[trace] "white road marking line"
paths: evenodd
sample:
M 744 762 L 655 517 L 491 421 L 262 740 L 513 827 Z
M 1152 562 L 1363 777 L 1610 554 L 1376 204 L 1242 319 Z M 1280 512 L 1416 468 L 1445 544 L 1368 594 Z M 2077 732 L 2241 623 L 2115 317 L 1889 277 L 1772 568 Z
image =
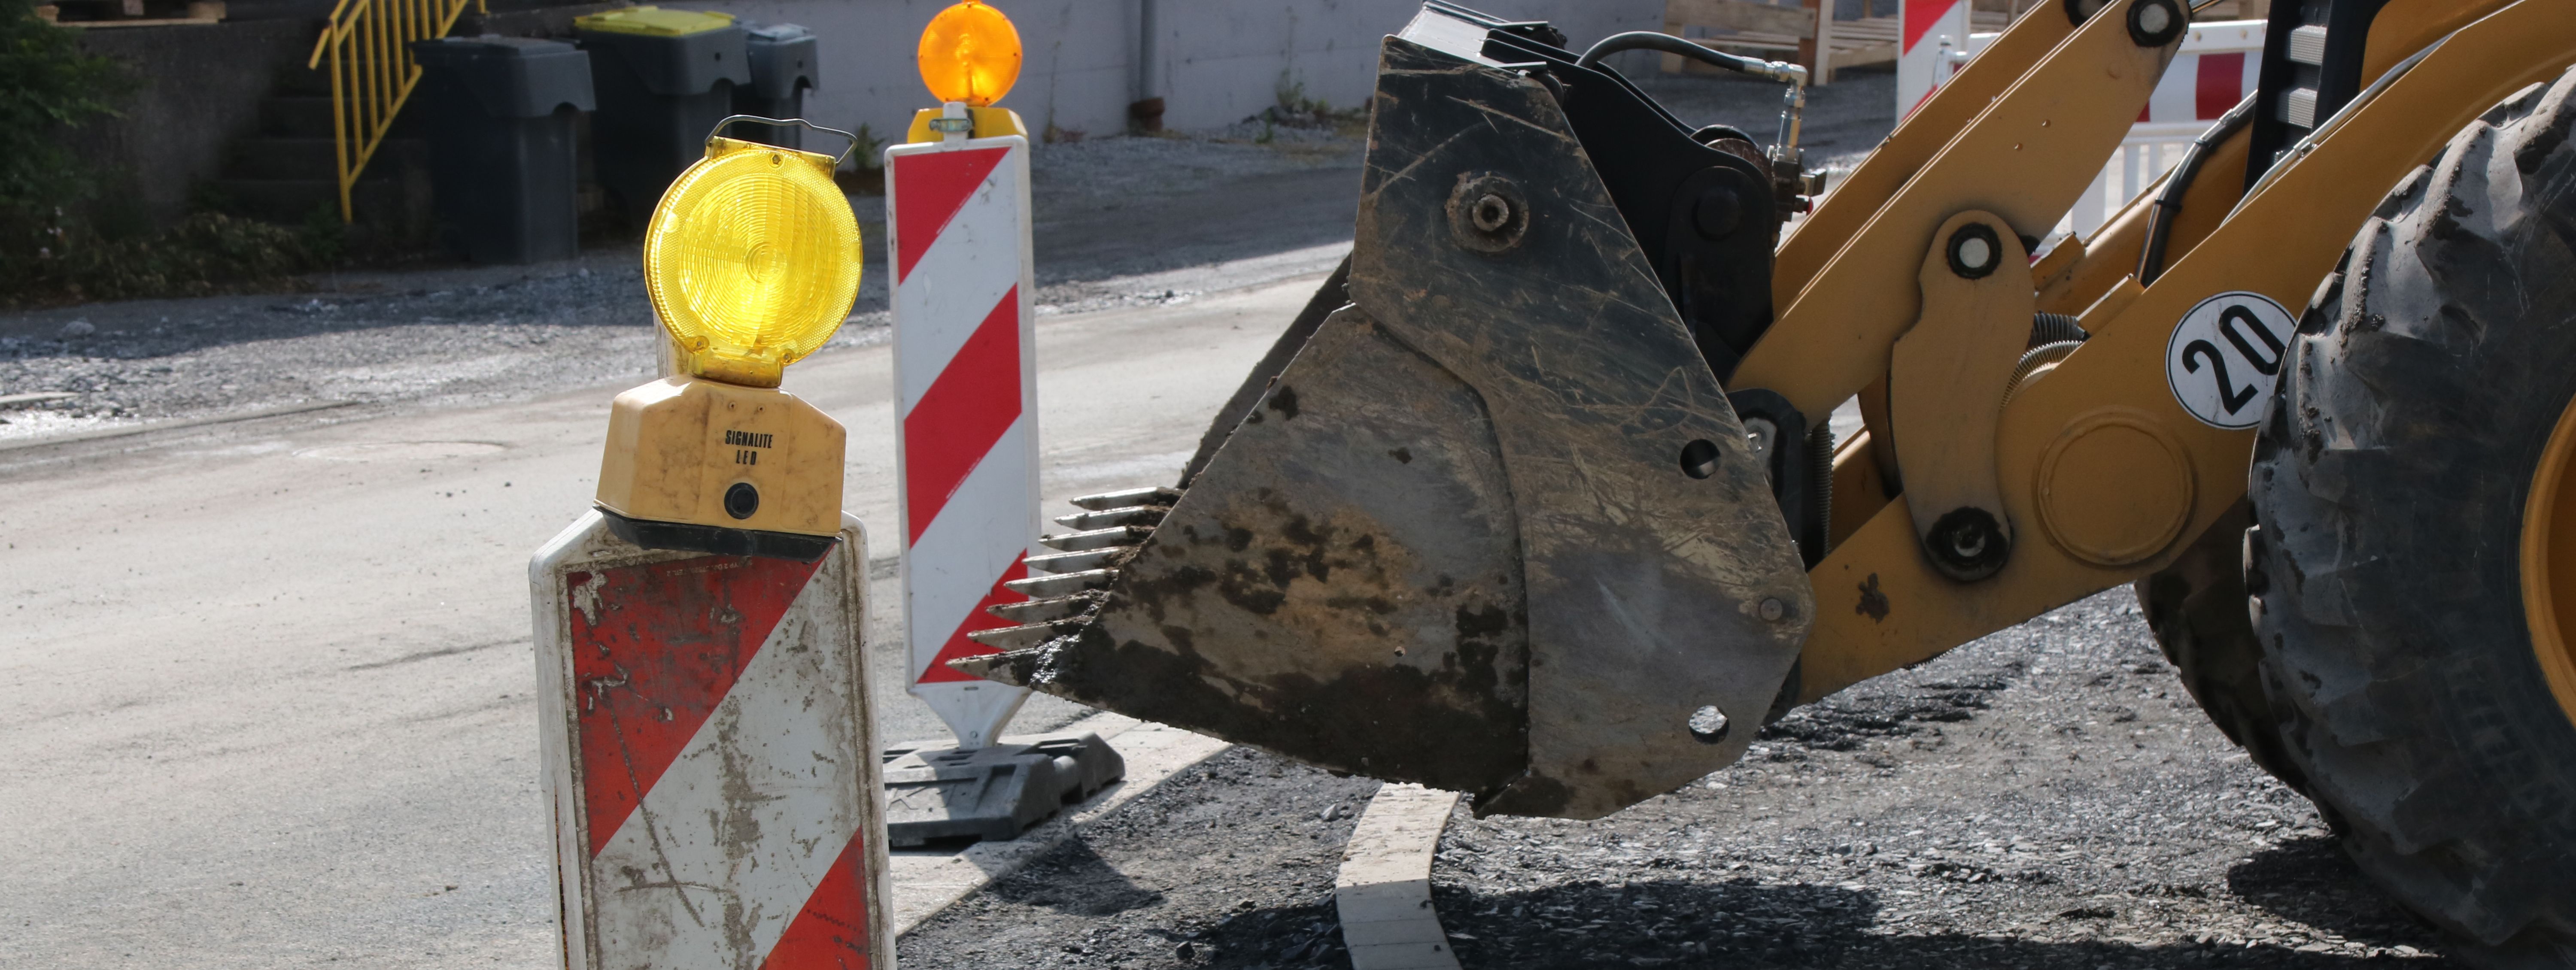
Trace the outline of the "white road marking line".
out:
M 1336 906 L 1354 970 L 1460 970 L 1430 897 L 1431 868 L 1437 844 L 1459 796 L 1410 784 L 1387 784 L 1375 795 L 1356 824 L 1336 879 Z
M 892 927 L 898 938 L 983 886 L 1008 875 L 1071 836 L 1078 827 L 1110 813 L 1175 774 L 1230 747 L 1226 742 L 1159 724 L 1146 723 L 1121 715 L 1100 713 L 1065 726 L 1052 733 L 1093 733 L 1112 743 L 1125 762 L 1126 778 L 1011 841 L 982 841 L 953 853 L 898 849 L 890 854 L 893 904 Z

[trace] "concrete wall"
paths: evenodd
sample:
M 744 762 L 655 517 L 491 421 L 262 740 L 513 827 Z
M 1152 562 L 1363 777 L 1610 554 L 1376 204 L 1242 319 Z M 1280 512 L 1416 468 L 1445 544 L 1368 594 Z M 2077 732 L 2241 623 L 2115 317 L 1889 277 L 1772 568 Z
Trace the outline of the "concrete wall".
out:
M 1339 108 L 1362 104 L 1372 90 L 1379 39 L 1401 27 L 1420 6 L 1417 0 L 1157 0 L 1158 63 L 1167 127 L 1198 130 L 1232 124 L 1278 102 L 1285 89 Z M 879 136 L 901 131 L 915 109 L 933 106 L 912 60 L 922 28 L 949 0 L 681 0 L 666 6 L 725 11 L 750 20 L 802 24 L 821 36 L 821 89 L 808 95 L 807 115 L 820 123 L 854 127 L 863 123 Z M 1106 135 L 1124 130 L 1128 105 L 1137 95 L 1140 0 L 997 0 L 1019 29 L 1026 52 L 1021 80 L 1000 104 L 1017 110 L 1032 127 Z M 1552 20 L 1579 46 L 1611 32 L 1659 27 L 1664 0 L 1482 0 L 1471 5 L 1500 16 Z
M 259 129 L 259 102 L 283 72 L 302 70 L 319 29 L 296 21 L 272 20 L 221 24 L 86 30 L 79 37 L 84 51 L 121 60 L 144 85 L 119 106 L 124 117 L 95 120 L 69 135 L 74 151 L 105 169 L 105 186 L 90 208 L 99 225 L 112 233 L 135 232 L 175 220 L 187 210 L 190 194 L 199 183 L 216 177 L 233 142 Z

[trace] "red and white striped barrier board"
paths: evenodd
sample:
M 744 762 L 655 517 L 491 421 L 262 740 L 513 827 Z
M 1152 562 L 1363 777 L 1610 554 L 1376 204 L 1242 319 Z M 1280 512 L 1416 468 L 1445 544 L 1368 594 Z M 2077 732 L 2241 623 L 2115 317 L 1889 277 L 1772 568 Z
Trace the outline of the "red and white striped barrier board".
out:
M 886 150 L 888 248 L 895 260 L 892 306 L 902 513 L 906 532 L 902 572 L 912 694 L 923 699 L 969 749 L 992 744 L 1029 692 L 969 677 L 946 666 L 948 660 L 994 652 L 966 637 L 972 631 L 1011 624 L 985 612 L 988 606 L 1026 599 L 1002 585 L 1028 575 L 1023 561 L 1040 534 L 1028 145 L 1024 136 L 1000 136 L 892 146 Z
M 2157 86 L 2131 137 L 2171 134 L 2187 140 L 2195 137 L 2257 87 L 2266 22 L 2259 20 L 2196 23 L 2181 43 L 2176 56 Z
M 548 543 L 531 565 L 546 790 L 556 836 L 565 967 L 575 970 L 695 970 L 712 967 L 851 970 L 892 967 L 885 829 L 879 806 L 879 765 L 864 680 L 864 540 L 858 521 L 845 516 L 839 544 L 816 562 L 640 549 L 617 539 L 594 511 Z
M 2256 88 L 2266 27 L 2263 20 L 2197 22 L 2191 27 L 2123 145 L 2061 225 L 2079 235 L 2088 235 L 2178 161 L 2184 148 L 2218 118 Z M 1909 113 L 2001 34 L 1968 32 L 1966 0 L 1905 0 L 1901 12 L 1902 50 L 1899 61 L 1896 98 L 1899 114 Z
M 2148 136 L 2178 135 L 2186 141 L 2255 89 L 2266 23 L 2260 20 L 2203 22 L 2193 25 L 2159 83 L 2133 134 Z M 2000 36 L 1997 32 L 1968 33 L 1966 0 L 1906 0 L 1901 10 L 1901 37 L 1896 108 L 1908 114 L 1965 66 L 1966 61 Z
M 1962 68 L 1968 56 L 1971 31 L 1969 0 L 1902 0 L 1899 12 L 1899 55 L 1897 61 L 1897 117 L 1907 117 Z
M 2178 163 L 2191 142 L 2257 87 L 2266 22 L 2259 20 L 2201 22 L 2190 29 L 2123 145 L 2069 213 L 2066 228 L 2088 237 L 2120 209 Z

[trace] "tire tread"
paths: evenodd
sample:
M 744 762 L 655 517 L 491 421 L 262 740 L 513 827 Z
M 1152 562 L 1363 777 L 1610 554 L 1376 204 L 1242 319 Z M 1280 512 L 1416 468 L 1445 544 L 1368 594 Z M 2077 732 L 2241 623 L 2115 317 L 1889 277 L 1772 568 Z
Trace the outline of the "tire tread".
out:
M 2454 137 L 2438 160 L 2398 182 L 2303 314 L 2290 368 L 2259 435 L 2248 483 L 2254 521 L 2246 566 L 2262 676 L 2282 749 L 2361 867 L 2409 907 L 2462 939 L 2457 955 L 2494 968 L 2576 968 L 2576 729 L 2540 684 L 2520 606 L 2517 526 L 2537 451 L 2576 385 L 2576 147 L 2576 70 L 2519 92 Z

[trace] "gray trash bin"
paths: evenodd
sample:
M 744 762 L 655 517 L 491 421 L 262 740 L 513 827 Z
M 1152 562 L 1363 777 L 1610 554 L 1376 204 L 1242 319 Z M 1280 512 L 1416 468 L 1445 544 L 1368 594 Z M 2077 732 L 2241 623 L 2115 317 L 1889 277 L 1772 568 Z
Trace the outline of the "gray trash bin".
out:
M 430 173 L 440 234 L 447 247 L 478 263 L 523 263 L 569 258 L 578 251 L 577 128 L 579 112 L 593 109 L 594 95 L 588 56 L 570 44 L 524 38 L 452 37 L 416 42 L 412 47 L 423 71 L 417 89 L 429 144 Z
M 592 119 L 593 153 L 600 183 L 616 207 L 638 228 L 645 225 L 663 192 L 682 170 L 704 157 L 704 143 L 716 124 L 732 112 L 734 90 L 750 81 L 745 31 L 727 14 L 663 9 L 648 6 L 619 9 L 575 19 L 578 41 L 589 54 L 599 107 Z
M 819 42 L 809 29 L 796 24 L 746 25 L 751 81 L 734 89 L 733 113 L 788 120 L 803 117 L 803 92 L 817 86 Z M 745 124 L 736 126 L 726 135 L 791 148 L 801 148 L 802 128 Z

